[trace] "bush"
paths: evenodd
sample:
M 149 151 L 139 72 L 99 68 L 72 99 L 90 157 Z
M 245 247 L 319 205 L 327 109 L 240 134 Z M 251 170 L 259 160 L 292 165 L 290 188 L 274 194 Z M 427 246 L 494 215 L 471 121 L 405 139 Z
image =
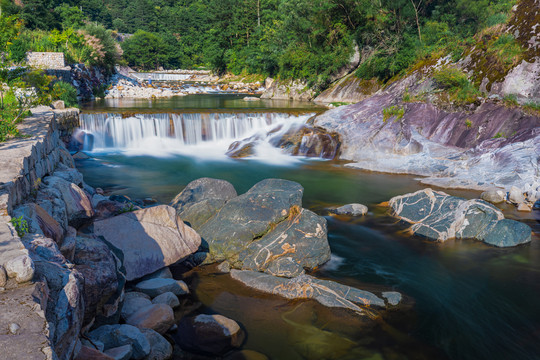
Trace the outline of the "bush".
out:
M 449 96 L 449 100 L 461 105 L 473 103 L 477 101 L 477 97 L 481 94 L 469 79 L 466 73 L 465 73 L 460 69 L 452 67 L 444 67 L 434 72 L 433 78 L 440 88 L 446 90 Z
M 52 100 L 63 100 L 67 107 L 76 107 L 78 104 L 77 95 L 77 91 L 71 84 L 61 81 L 54 83 L 52 90 L 52 95 L 51 93 Z

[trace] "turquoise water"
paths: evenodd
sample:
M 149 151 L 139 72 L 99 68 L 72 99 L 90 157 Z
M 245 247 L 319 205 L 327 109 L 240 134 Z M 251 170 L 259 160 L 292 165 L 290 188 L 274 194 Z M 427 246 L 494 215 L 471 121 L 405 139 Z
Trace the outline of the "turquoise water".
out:
M 279 298 L 256 293 L 236 283 L 227 275 L 216 274 L 211 266 L 184 275 L 191 285 L 204 312 L 217 312 L 239 321 L 248 334 L 244 348 L 258 351 L 276 359 L 540 359 L 540 240 L 535 236 L 531 244 L 511 249 L 496 249 L 474 241 L 452 241 L 440 244 L 405 236 L 400 225 L 385 214 L 385 208 L 377 205 L 396 195 L 417 190 L 423 187 L 414 177 L 378 174 L 344 168 L 343 163 L 317 160 L 279 158 L 275 161 L 233 160 L 170 154 L 164 157 L 132 154 L 113 149 L 93 154 L 93 159 L 77 162 L 88 184 L 135 198 L 153 197 L 166 204 L 191 181 L 204 176 L 226 179 L 232 183 L 240 194 L 260 180 L 271 177 L 290 179 L 301 183 L 305 189 L 304 206 L 324 215 L 326 207 L 355 202 L 367 204 L 372 212 L 367 218 L 355 219 L 327 217 L 333 257 L 329 264 L 319 269 L 316 275 L 368 290 L 394 289 L 406 295 L 406 303 L 413 311 L 391 314 L 374 327 L 348 313 L 327 309 L 313 302 L 292 302 Z M 179 104 L 190 104 L 192 112 L 203 102 L 202 111 L 270 111 L 274 104 L 266 102 L 256 105 L 233 97 L 208 96 L 200 98 L 152 102 L 152 111 L 184 111 Z M 275 111 L 317 111 L 310 106 L 281 102 Z M 91 111 L 122 111 L 126 108 L 102 104 L 94 104 Z M 146 107 L 128 102 L 127 108 L 132 111 L 143 111 Z M 465 197 L 479 196 L 477 192 L 448 192 Z M 534 213 L 526 221 L 539 231 Z M 508 217 L 516 214 L 508 210 Z

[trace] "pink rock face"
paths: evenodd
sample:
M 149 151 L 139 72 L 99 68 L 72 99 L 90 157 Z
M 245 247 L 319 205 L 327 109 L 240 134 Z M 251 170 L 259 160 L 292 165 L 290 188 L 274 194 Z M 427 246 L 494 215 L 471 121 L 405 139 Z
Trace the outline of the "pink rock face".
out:
M 186 225 L 176 214 L 176 210 L 170 206 L 163 205 L 119 215 L 115 217 L 95 222 L 94 227 L 95 234 L 104 238 L 122 251 L 124 255 L 124 263 L 127 273 L 127 280 L 129 281 L 143 277 L 160 269 L 183 260 L 188 256 L 197 251 L 201 243 L 201 238 L 193 229 Z
M 153 330 L 161 334 L 165 333 L 174 323 L 174 313 L 171 307 L 165 304 L 152 304 L 141 309 L 129 317 L 126 321 L 127 324 L 132 325 L 141 329 L 145 328 Z

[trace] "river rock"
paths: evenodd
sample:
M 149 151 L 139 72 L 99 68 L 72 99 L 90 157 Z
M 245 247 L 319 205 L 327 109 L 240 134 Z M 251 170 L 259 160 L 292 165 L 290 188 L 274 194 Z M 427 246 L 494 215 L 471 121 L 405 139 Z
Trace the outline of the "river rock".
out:
M 88 346 L 82 346 L 75 360 L 116 360 L 112 357 L 107 355 L 100 351 Z
M 210 219 L 198 230 L 208 244 L 210 258 L 214 261 L 229 259 L 236 256 L 248 246 L 252 240 L 267 233 L 270 227 L 286 219 L 293 207 L 300 208 L 303 189 L 298 183 L 285 180 L 275 179 L 267 179 L 256 184 L 246 193 L 228 201 L 215 216 Z
M 220 315 L 206 315 L 202 314 L 194 317 L 184 318 L 179 322 L 179 342 L 181 347 L 189 350 L 193 350 L 216 355 L 222 354 L 231 349 L 236 348 L 241 346 L 245 338 L 245 334 L 238 324 L 233 320 Z
M 147 339 L 138 328 L 127 324 L 123 324 L 121 325 L 105 325 L 98 328 L 89 333 L 89 338 L 101 341 L 105 346 L 105 350 L 125 345 L 131 345 L 133 350 L 132 358 L 137 360 L 142 359 L 149 355 L 151 348 Z
M 140 328 L 147 328 L 152 329 L 161 334 L 165 333 L 174 323 L 174 313 L 171 307 L 168 305 L 160 303 L 161 304 L 152 304 L 140 309 L 131 315 L 126 321 L 126 323 Z
M 312 270 L 316 267 L 330 260 L 330 250 L 327 239 L 327 228 L 325 219 L 306 209 L 301 209 L 299 213 L 290 213 L 289 219 L 281 222 L 272 230 L 261 238 L 250 243 L 245 250 L 239 254 L 239 261 L 242 265 L 242 269 L 260 271 L 264 271 L 277 276 L 294 277 L 303 273 L 304 269 Z
M 167 292 L 171 292 L 175 295 L 179 296 L 189 294 L 189 289 L 184 281 L 178 280 L 161 278 L 152 279 L 143 281 L 139 283 L 135 286 L 135 289 L 140 292 L 144 293 L 148 295 L 152 298 L 156 297 Z
M 169 306 L 174 309 L 180 306 L 180 304 L 179 300 L 177 296 L 171 292 L 166 292 L 154 298 L 152 301 L 153 304 L 165 304 Z
M 171 204 L 177 211 L 178 215 L 185 221 L 189 222 L 194 229 L 198 229 L 224 205 L 229 200 L 237 197 L 237 193 L 232 184 L 224 180 L 208 178 L 200 178 L 189 183 L 180 194 L 177 195 Z
M 9 278 L 13 278 L 19 283 L 26 282 L 32 280 L 35 272 L 35 268 L 34 263 L 31 258 L 27 255 L 22 255 L 8 261 L 5 265 L 5 269 Z
M 121 319 L 126 320 L 139 310 L 143 308 L 152 304 L 151 300 L 145 297 L 137 296 L 127 296 L 130 294 L 141 294 L 143 293 L 137 293 L 131 292 L 126 294 L 122 308 L 121 313 Z
M 505 220 L 504 225 L 498 225 L 504 219 L 504 215 L 494 206 L 481 200 L 468 200 L 430 189 L 425 189 L 414 193 L 392 198 L 389 203 L 394 215 L 404 221 L 411 224 L 411 230 L 416 234 L 432 240 L 443 241 L 454 238 L 463 239 L 475 239 L 497 246 L 512 246 L 530 241 L 531 228 L 526 225 L 510 225 L 514 220 Z M 512 240 L 506 238 L 505 231 L 509 226 L 521 230 Z
M 324 129 L 306 124 L 302 124 L 298 126 L 293 126 L 282 135 L 270 138 L 270 144 L 276 147 L 283 149 L 285 153 L 296 156 L 302 156 L 329 159 L 334 159 L 339 153 L 340 143 L 338 133 L 329 132 Z
M 501 203 L 505 201 L 506 195 L 502 190 L 490 190 L 483 192 L 480 197 L 483 200 L 493 204 L 497 204 Z
M 488 244 L 499 247 L 511 247 L 530 242 L 532 233 L 531 228 L 526 224 L 513 220 L 505 219 L 498 222 L 484 238 L 483 241 Z
M 141 331 L 147 339 L 150 344 L 151 348 L 150 354 L 145 358 L 148 360 L 167 360 L 172 358 L 173 348 L 169 342 L 161 335 L 155 331 L 151 329 L 141 329 Z
M 124 345 L 119 347 L 108 349 L 110 350 L 105 351 L 105 354 L 111 357 L 116 360 L 128 360 L 131 358 L 133 351 L 132 347 L 128 344 L 129 345 Z
M 54 109 L 65 109 L 65 104 L 63 100 L 56 100 L 51 103 L 51 107 Z
M 163 268 L 145 276 L 141 278 L 141 282 L 142 281 L 159 278 L 167 278 L 172 280 L 173 276 L 169 268 L 170 267 L 165 267 Z
M 120 271 L 121 263 L 103 241 L 90 237 L 77 237 L 75 246 L 74 261 L 75 267 L 84 277 L 85 324 L 90 323 L 96 315 L 108 318 L 118 312 L 120 299 L 122 295 L 125 282 L 125 277 Z
M 326 306 L 331 307 L 336 307 L 349 309 L 357 313 L 361 314 L 365 313 L 362 307 L 385 309 L 385 304 L 384 300 L 369 292 L 357 289 L 328 280 L 321 280 L 308 275 L 303 274 L 291 279 L 284 278 L 258 272 L 250 271 L 231 270 L 231 277 L 245 285 L 259 291 L 284 297 L 288 299 L 313 299 Z
M 332 210 L 332 212 L 338 215 L 359 216 L 363 216 L 367 214 L 368 210 L 367 206 L 360 204 L 354 203 L 352 204 L 348 204 Z
M 64 235 L 64 230 L 56 220 L 40 206 L 35 203 L 27 203 L 13 210 L 13 216 L 18 218 L 22 216 L 25 221 L 27 222 L 29 233 L 39 234 L 52 239 L 61 245 Z
M 90 200 L 86 193 L 80 187 L 61 178 L 56 176 L 47 176 L 43 181 L 47 186 L 43 191 L 52 197 L 56 197 L 62 200 L 66 211 L 67 221 L 69 225 L 78 228 L 90 220 L 94 215 L 94 211 Z M 63 223 L 59 221 L 60 224 Z
M 525 198 L 522 190 L 514 186 L 512 186 L 508 194 L 508 200 L 513 203 L 515 204 L 519 204 L 525 202 Z
M 115 217 L 94 222 L 95 235 L 103 237 L 123 252 L 128 281 L 140 278 L 164 267 L 183 260 L 198 249 L 201 243 L 201 237 L 178 217 L 174 208 L 165 205 L 161 205 L 120 215 Z

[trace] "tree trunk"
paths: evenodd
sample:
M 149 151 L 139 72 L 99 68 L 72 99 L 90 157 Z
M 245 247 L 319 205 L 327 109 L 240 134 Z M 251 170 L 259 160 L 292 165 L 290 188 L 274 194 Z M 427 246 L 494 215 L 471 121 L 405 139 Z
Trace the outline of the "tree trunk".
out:
M 421 30 L 419 22 L 419 13 L 418 11 L 421 5 L 422 1 L 422 0 L 418 3 L 418 8 L 415 4 L 413 0 L 411 0 L 411 2 L 415 11 L 416 22 L 418 31 L 419 39 L 422 44 L 422 41 Z

